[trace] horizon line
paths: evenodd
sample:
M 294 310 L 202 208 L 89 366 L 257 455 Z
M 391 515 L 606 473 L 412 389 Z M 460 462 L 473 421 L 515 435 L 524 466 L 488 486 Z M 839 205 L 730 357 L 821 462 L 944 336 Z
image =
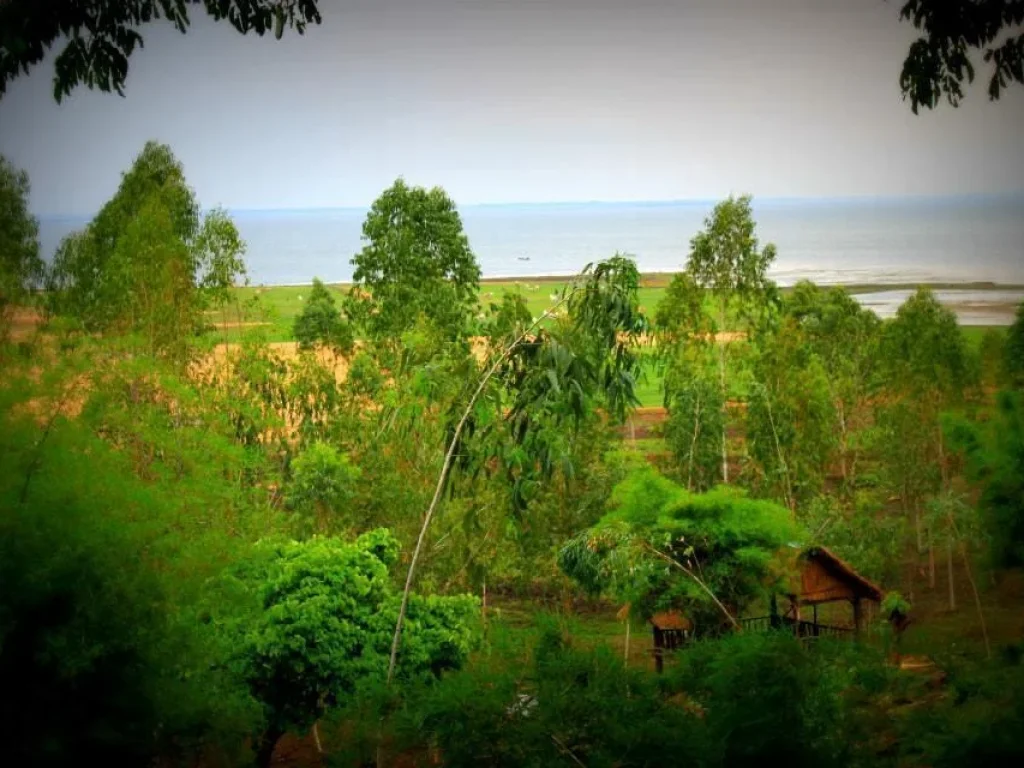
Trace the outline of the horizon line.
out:
M 751 196 L 755 207 L 760 203 L 806 203 L 935 201 L 1002 199 L 1024 197 L 1024 188 L 1010 191 L 972 193 L 904 194 L 877 194 L 810 196 Z M 581 200 L 456 203 L 457 210 L 488 208 L 544 208 L 567 207 L 630 206 L 653 207 L 696 206 L 715 204 L 729 197 L 614 200 Z M 222 206 L 200 207 L 204 213 L 221 207 L 230 214 L 285 214 L 336 211 L 366 211 L 371 207 L 371 203 L 363 205 L 336 205 L 277 207 L 238 207 Z M 93 218 L 97 213 L 54 213 L 36 214 L 39 220 L 80 220 Z M 739 197 L 746 193 L 732 193 L 732 197 Z

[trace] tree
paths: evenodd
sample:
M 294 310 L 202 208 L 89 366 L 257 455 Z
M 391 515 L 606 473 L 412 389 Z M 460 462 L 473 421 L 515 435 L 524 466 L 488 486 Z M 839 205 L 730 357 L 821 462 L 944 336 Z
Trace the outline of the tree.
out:
M 1003 367 L 1006 377 L 1012 386 L 1019 390 L 1024 390 L 1024 301 L 1017 308 L 1015 320 L 1008 330 L 1003 347 Z
M 954 108 L 964 99 L 963 82 L 972 83 L 976 73 L 970 54 L 983 50 L 983 61 L 992 67 L 988 90 L 990 100 L 999 100 L 1003 90 L 1013 83 L 1024 83 L 1024 34 L 1019 34 L 1019 27 L 1024 21 L 1024 2 L 1020 0 L 906 0 L 900 11 L 900 20 L 910 20 L 924 34 L 911 44 L 900 75 L 900 84 L 904 100 L 910 98 L 912 111 L 916 114 L 921 106 L 932 109 L 944 98 Z
M 809 281 L 799 281 L 783 300 L 783 315 L 797 322 L 804 343 L 823 368 L 834 413 L 841 473 L 848 487 L 856 483 L 857 471 L 865 435 L 870 425 L 870 402 L 877 362 L 882 323 L 875 313 L 863 307 L 842 286 L 824 290 Z
M 750 453 L 762 470 L 767 486 L 792 509 L 822 491 L 830 462 L 838 446 L 836 408 L 831 395 L 828 376 L 820 360 L 807 343 L 799 326 L 792 318 L 784 318 L 775 331 L 760 338 L 753 366 L 754 383 L 747 412 L 747 436 Z
M 245 272 L 242 257 L 245 247 L 228 215 L 217 208 L 201 218 L 197 199 L 185 180 L 183 168 L 168 147 L 149 141 L 122 179 L 117 191 L 83 232 L 72 234 L 60 246 L 46 280 L 51 311 L 79 318 L 88 330 L 143 333 L 153 350 L 180 352 L 188 338 L 204 326 L 204 311 L 227 301 L 236 279 Z
M 726 397 L 716 370 L 714 321 L 706 310 L 705 293 L 690 273 L 684 272 L 674 276 L 656 310 L 655 323 L 660 361 L 664 368 L 663 384 L 664 404 L 669 414 L 665 427 L 665 438 L 678 463 L 689 490 L 705 491 L 722 480 L 721 443 L 726 427 Z
M 80 84 L 107 92 L 114 91 L 122 95 L 128 72 L 128 59 L 137 47 L 143 47 L 143 39 L 137 28 L 161 18 L 173 24 L 178 31 L 185 33 L 190 23 L 188 6 L 202 3 L 208 15 L 218 21 L 226 20 L 242 34 L 253 31 L 262 36 L 273 29 L 276 37 L 281 38 L 285 27 L 293 28 L 301 35 L 308 23 L 321 23 L 317 0 L 118 0 L 48 0 L 8 0 L 0 4 L 0 95 L 4 94 L 9 83 L 41 62 L 50 48 L 63 38 L 68 39 L 55 60 L 54 97 L 58 102 Z
M 879 371 L 885 396 L 878 410 L 877 421 L 882 424 L 883 454 L 887 468 L 900 492 L 905 511 L 914 510 L 919 550 L 925 549 L 925 530 L 921 513 L 925 498 L 949 487 L 948 458 L 940 417 L 942 412 L 963 405 L 977 378 L 976 366 L 954 313 L 941 305 L 930 291 L 922 288 L 900 305 L 896 317 L 883 328 Z M 929 540 L 929 582 L 935 584 L 934 550 Z
M 1024 393 L 1009 391 L 1000 394 L 992 417 L 987 422 L 973 423 L 963 420 L 946 420 L 952 443 L 966 453 L 969 475 L 981 488 L 979 504 L 987 530 L 993 559 L 996 565 L 1006 567 L 1024 567 Z
M 738 489 L 721 486 L 705 494 L 693 494 L 663 477 L 649 467 L 632 473 L 612 491 L 613 509 L 594 526 L 569 542 L 558 555 L 561 568 L 591 593 L 612 588 L 619 599 L 629 599 L 638 614 L 648 616 L 661 609 L 684 609 L 697 626 L 721 627 L 723 612 L 731 621 L 755 599 L 765 597 L 785 579 L 780 557 L 785 548 L 803 538 L 788 509 L 769 501 L 751 499 Z
M 766 305 L 774 295 L 774 284 L 769 281 L 766 274 L 775 257 L 775 246 L 770 244 L 760 250 L 750 204 L 750 195 L 737 198 L 731 197 L 716 206 L 705 222 L 705 229 L 692 239 L 690 254 L 686 269 L 695 283 L 715 301 L 717 313 L 715 332 L 723 333 L 729 319 L 749 323 Z M 728 350 L 724 338 L 717 340 L 719 381 L 723 402 L 727 400 L 728 366 Z M 724 425 L 727 414 L 723 413 L 723 429 L 721 437 L 722 482 L 728 482 L 728 452 Z
M 352 464 L 347 454 L 341 453 L 331 445 L 321 442 L 314 442 L 293 460 L 291 465 L 292 479 L 287 491 L 286 499 L 289 506 L 301 514 L 312 513 L 316 531 L 322 534 L 337 532 L 340 526 L 332 517 L 341 515 L 355 494 L 354 485 L 361 473 L 359 467 Z
M 287 731 L 303 731 L 313 725 L 323 712 L 364 687 L 383 680 L 388 668 L 388 652 L 398 604 L 387 570 L 398 561 L 398 541 L 385 529 L 367 532 L 351 543 L 331 538 L 316 538 L 303 542 L 269 542 L 258 548 L 250 562 L 240 565 L 231 582 L 245 589 L 256 600 L 256 614 L 233 625 L 238 637 L 237 667 L 266 713 L 266 729 L 259 742 L 257 765 L 268 766 L 278 739 Z M 434 677 L 462 665 L 472 647 L 478 604 L 473 596 L 415 597 L 408 603 L 409 628 L 398 674 L 404 681 Z
M 43 275 L 43 263 L 39 255 L 38 230 L 38 221 L 29 213 L 28 202 L 30 187 L 27 173 L 14 167 L 5 157 L 0 156 L 0 342 L 5 338 L 10 319 L 9 315 L 15 304 L 24 300 L 28 292 Z
M 441 188 L 410 187 L 400 178 L 373 203 L 363 225 L 364 248 L 351 260 L 354 266 L 352 299 L 353 315 L 360 320 L 371 337 L 394 339 L 415 326 L 418 316 L 422 315 L 449 339 L 465 336 L 468 318 L 475 314 L 480 270 L 462 227 L 462 222 L 453 202 Z
M 318 278 L 314 278 L 312 288 L 308 299 L 305 303 L 302 311 L 295 319 L 293 325 L 293 334 L 302 349 L 309 349 L 317 343 L 323 344 L 342 354 L 352 351 L 354 340 L 351 328 L 341 315 L 331 294 L 327 288 Z

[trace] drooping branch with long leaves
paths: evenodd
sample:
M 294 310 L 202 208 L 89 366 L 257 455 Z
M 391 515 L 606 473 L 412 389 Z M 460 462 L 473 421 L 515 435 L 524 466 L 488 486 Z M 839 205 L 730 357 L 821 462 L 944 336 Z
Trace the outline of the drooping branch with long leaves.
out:
M 554 305 L 509 339 L 493 356 L 461 412 L 448 440 L 446 452 L 409 564 L 393 638 L 387 677 L 388 685 L 394 678 L 408 599 L 429 526 L 437 510 L 477 404 L 491 381 L 500 380 L 511 390 L 511 402 L 499 422 L 506 426 L 511 440 L 523 446 L 537 426 L 537 420 L 530 417 L 540 411 L 559 410 L 555 420 L 581 418 L 587 406 L 600 397 L 610 416 L 620 420 L 638 403 L 634 389 L 639 372 L 639 358 L 633 350 L 648 326 L 638 307 L 639 274 L 633 261 L 620 255 L 588 267 L 568 285 Z M 562 335 L 544 329 L 545 324 L 553 320 L 566 308 Z M 568 408 L 550 409 L 551 401 L 562 397 L 570 404 Z M 507 404 L 500 396 L 495 399 L 499 407 Z

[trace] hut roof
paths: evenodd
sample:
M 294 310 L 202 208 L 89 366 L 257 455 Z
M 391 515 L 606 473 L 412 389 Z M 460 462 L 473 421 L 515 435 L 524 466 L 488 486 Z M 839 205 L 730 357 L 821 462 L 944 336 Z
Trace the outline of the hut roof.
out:
M 883 598 L 883 590 L 877 585 L 859 574 L 854 568 L 825 547 L 815 546 L 804 551 L 802 558 L 816 562 L 833 575 L 833 577 L 845 583 L 861 597 L 877 602 L 881 602 Z
M 653 614 L 649 620 L 652 625 L 661 630 L 689 630 L 693 627 L 691 621 L 681 613 L 677 611 L 666 611 Z

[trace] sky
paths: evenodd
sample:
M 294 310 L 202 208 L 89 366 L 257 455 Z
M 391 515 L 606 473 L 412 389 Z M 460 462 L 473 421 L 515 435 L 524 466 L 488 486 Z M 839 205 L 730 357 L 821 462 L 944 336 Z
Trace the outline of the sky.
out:
M 142 28 L 146 46 L 131 57 L 126 97 L 79 89 L 59 107 L 52 99 L 52 57 L 12 84 L 0 104 L 0 152 L 31 174 L 33 211 L 40 216 L 92 214 L 114 193 L 122 172 L 149 138 L 171 145 L 204 207 L 275 209 L 366 206 L 400 174 L 410 183 L 443 186 L 460 205 L 492 203 L 714 199 L 741 192 L 762 198 L 931 195 L 994 193 L 1024 190 L 1024 152 L 1019 151 L 1019 126 L 1024 125 L 1024 88 L 1011 88 L 999 103 L 989 103 L 983 81 L 971 88 L 964 106 L 914 115 L 899 93 L 898 74 L 914 29 L 898 20 L 899 1 L 871 0 L 320 0 L 324 24 L 280 40 L 240 35 L 226 23 L 213 23 L 197 9 L 187 36 L 161 21 Z

